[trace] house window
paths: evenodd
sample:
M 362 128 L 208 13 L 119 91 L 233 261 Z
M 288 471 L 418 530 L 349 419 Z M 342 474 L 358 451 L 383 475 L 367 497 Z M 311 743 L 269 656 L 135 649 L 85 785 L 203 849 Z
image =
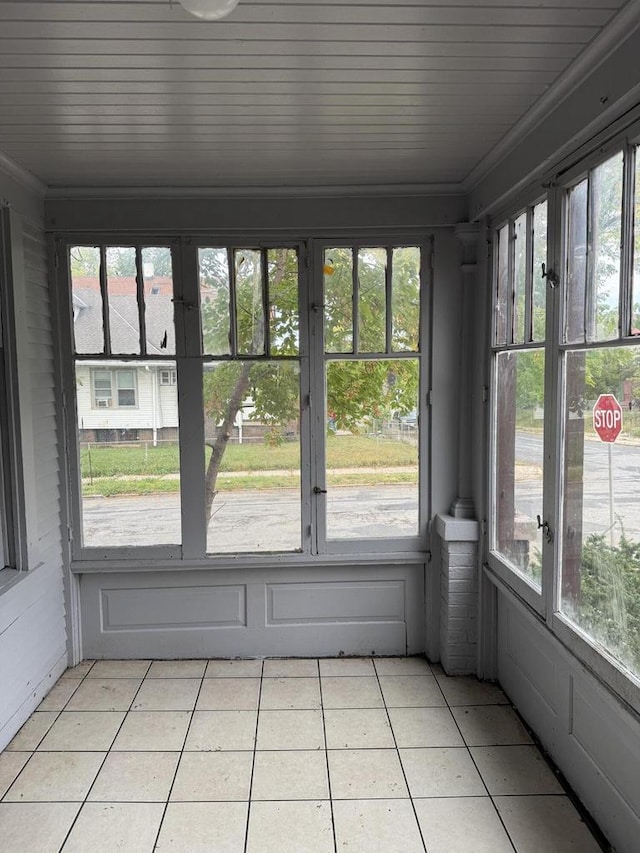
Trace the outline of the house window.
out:
M 93 389 L 93 407 L 98 408 L 109 408 L 114 407 L 121 408 L 137 406 L 136 383 L 136 374 L 134 370 L 120 368 L 122 369 L 106 370 L 96 369 L 92 371 Z
M 519 574 L 535 589 L 540 590 L 542 562 L 542 531 L 537 526 L 537 516 L 542 514 L 543 478 L 546 284 L 541 271 L 547 255 L 547 201 L 543 200 L 521 212 L 498 228 L 496 233 L 494 293 L 493 430 L 493 483 L 494 507 L 491 549 L 508 567 Z
M 226 244 L 199 238 L 158 249 L 139 246 L 72 245 L 68 254 L 72 302 L 68 316 L 75 344 L 75 387 L 79 481 L 76 521 L 83 533 L 74 544 L 76 559 L 117 556 L 126 547 L 128 558 L 155 553 L 162 557 L 204 559 L 232 553 L 358 554 L 425 551 L 428 512 L 426 478 L 426 353 L 429 243 L 396 240 L 361 243 L 313 242 Z M 127 495 L 131 525 L 109 522 L 109 502 L 96 510 L 91 495 Z M 107 446 L 96 438 L 107 430 L 135 430 L 140 439 L 121 447 Z M 183 271 L 175 291 L 164 282 L 174 265 Z M 145 268 L 153 260 L 154 288 L 146 289 Z M 182 480 L 190 482 L 188 491 L 180 492 Z
M 540 202 L 499 224 L 494 234 L 492 508 L 489 566 L 545 619 L 550 629 L 628 699 L 640 677 L 640 500 L 636 456 L 640 457 L 640 172 L 638 144 L 624 144 L 575 165 L 559 178 L 549 197 L 549 220 L 556 223 L 549 235 L 548 253 L 545 239 L 546 205 Z M 545 335 L 544 302 L 551 308 Z M 554 260 L 555 271 L 549 271 L 546 256 Z

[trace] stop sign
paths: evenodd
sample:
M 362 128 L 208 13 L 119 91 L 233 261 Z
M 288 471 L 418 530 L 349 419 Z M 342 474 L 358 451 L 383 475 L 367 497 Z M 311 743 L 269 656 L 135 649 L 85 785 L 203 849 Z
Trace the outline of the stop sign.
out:
M 601 394 L 593 407 L 593 426 L 600 439 L 604 442 L 612 443 L 615 442 L 622 429 L 622 408 L 613 394 Z

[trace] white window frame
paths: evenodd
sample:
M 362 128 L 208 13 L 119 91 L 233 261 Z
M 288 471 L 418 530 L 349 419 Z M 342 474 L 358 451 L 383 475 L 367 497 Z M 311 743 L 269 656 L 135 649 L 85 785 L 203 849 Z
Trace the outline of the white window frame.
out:
M 91 381 L 92 409 L 96 410 L 105 409 L 136 409 L 139 405 L 139 401 L 137 381 L 137 372 L 136 367 L 132 365 L 131 367 L 110 367 L 104 366 L 91 368 Z M 108 373 L 110 380 L 110 392 L 108 397 L 97 397 L 98 390 L 95 383 L 97 373 Z M 118 385 L 118 375 L 125 371 L 133 373 L 133 383 L 131 387 L 126 389 L 121 389 Z M 134 392 L 134 402 L 131 404 L 124 404 L 120 403 L 119 390 L 129 390 Z M 108 401 L 105 406 L 100 404 L 103 400 Z
M 620 320 L 619 336 L 611 340 L 591 342 L 565 343 L 564 336 L 566 314 L 567 258 L 567 193 L 596 167 L 622 150 L 640 157 L 640 121 L 626 130 L 596 139 L 590 149 L 581 151 L 581 157 L 571 156 L 564 169 L 545 174 L 548 202 L 548 221 L 547 268 L 552 274 L 552 286 L 548 289 L 545 355 L 545 427 L 543 519 L 554 519 L 553 541 L 546 547 L 543 560 L 542 595 L 537 595 L 522 575 L 512 569 L 487 548 L 485 567 L 497 584 L 512 592 L 540 616 L 554 636 L 591 671 L 632 707 L 640 707 L 640 678 L 628 672 L 615 659 L 561 612 L 561 565 L 563 514 L 565 361 L 567 352 L 599 350 L 614 347 L 640 345 L 640 338 L 631 334 L 633 287 L 633 237 L 634 219 L 633 192 L 634 162 L 629 156 L 625 157 L 622 221 L 623 244 L 621 257 Z M 490 416 L 492 438 L 489 449 L 490 471 L 494 471 L 495 449 L 495 424 L 493 410 Z M 488 506 L 493 514 L 494 494 L 493 475 L 488 482 Z M 524 206 L 513 204 L 509 212 L 515 216 Z M 532 200 L 543 189 L 539 186 L 528 193 Z M 495 372 L 492 372 L 492 390 L 495 394 Z M 507 216 L 495 220 L 502 226 Z M 493 519 L 489 518 L 489 529 L 493 528 Z
M 236 565 L 253 566 L 322 562 L 333 565 L 338 554 L 356 563 L 380 563 L 396 560 L 424 563 L 428 558 L 428 527 L 430 487 L 428 462 L 430 362 L 429 358 L 432 254 L 432 238 L 421 233 L 390 234 L 355 235 L 346 240 L 344 234 L 319 241 L 309 238 L 275 236 L 271 238 L 229 234 L 177 238 L 132 234 L 99 235 L 82 233 L 59 235 L 55 240 L 59 287 L 69 295 L 60 319 L 62 340 L 69 342 L 63 357 L 62 370 L 71 412 L 75 396 L 72 310 L 68 248 L 75 245 L 106 246 L 168 246 L 172 249 L 176 340 L 176 365 L 181 452 L 181 482 L 190 484 L 181 494 L 182 542 L 180 546 L 83 547 L 81 543 L 82 520 L 80 483 L 71 478 L 72 504 L 72 567 L 76 571 L 135 566 L 153 559 L 155 567 Z M 204 428 L 202 416 L 202 362 L 217 359 L 201 354 L 200 311 L 192 309 L 199 304 L 198 248 L 215 246 L 258 248 L 295 247 L 299 253 L 300 368 L 301 420 L 301 474 L 302 552 L 259 553 L 243 552 L 207 554 L 204 515 L 204 468 L 199 448 L 204 448 Z M 311 306 L 322 304 L 323 279 L 321 258 L 324 246 L 419 246 L 423 254 L 420 354 L 409 353 L 405 356 L 421 359 L 420 406 L 420 491 L 419 534 L 395 539 L 338 540 L 328 543 L 323 539 L 319 517 L 324 510 L 323 495 L 314 493 L 314 486 L 323 486 L 323 474 L 311 449 L 313 444 L 323 452 L 327 424 L 324 406 L 322 335 L 311 335 L 309 323 L 323 329 L 323 312 Z M 80 471 L 75 419 L 68 419 L 70 471 Z M 107 370 L 109 359 L 121 362 L 141 360 L 139 355 L 124 358 L 112 354 L 103 356 Z M 82 354 L 75 358 L 97 367 L 95 354 Z M 318 368 L 313 378 L 309 366 L 314 360 Z M 166 353 L 156 360 L 167 361 Z
M 177 371 L 173 369 L 159 369 L 159 384 L 162 386 L 175 386 L 177 382 Z

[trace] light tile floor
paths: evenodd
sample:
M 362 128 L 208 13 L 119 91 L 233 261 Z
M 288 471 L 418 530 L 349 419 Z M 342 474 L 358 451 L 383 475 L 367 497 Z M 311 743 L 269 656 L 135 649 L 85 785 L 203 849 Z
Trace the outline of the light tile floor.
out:
M 238 661 L 88 661 L 66 672 L 0 757 L 0 849 L 5 853 L 149 853 L 153 851 L 195 853 L 426 853 L 596 853 L 601 849 L 499 688 L 467 678 L 449 678 L 422 659 L 347 659 Z

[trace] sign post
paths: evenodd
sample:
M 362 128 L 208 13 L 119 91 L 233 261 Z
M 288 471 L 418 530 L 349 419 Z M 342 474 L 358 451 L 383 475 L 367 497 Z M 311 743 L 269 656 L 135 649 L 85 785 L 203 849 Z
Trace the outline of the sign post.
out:
M 615 521 L 612 462 L 612 448 L 622 429 L 622 409 L 614 394 L 601 394 L 593 407 L 593 426 L 601 441 L 608 443 L 609 481 L 609 517 L 610 523 L 609 530 L 611 547 L 615 544 L 613 530 Z

